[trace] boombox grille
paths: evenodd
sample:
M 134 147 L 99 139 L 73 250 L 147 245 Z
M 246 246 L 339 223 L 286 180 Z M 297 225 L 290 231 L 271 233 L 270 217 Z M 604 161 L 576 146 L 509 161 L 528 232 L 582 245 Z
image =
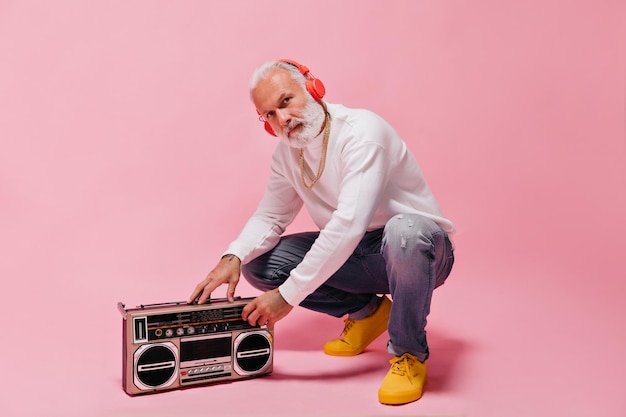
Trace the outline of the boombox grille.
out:
M 139 387 L 145 389 L 152 389 L 170 385 L 177 376 L 178 368 L 178 357 L 176 347 L 170 342 L 143 345 L 134 353 L 135 384 Z
M 269 362 L 271 358 L 272 349 L 271 342 L 266 332 L 252 332 L 240 334 L 235 341 L 234 346 L 234 364 L 236 372 L 242 375 L 247 375 L 256 373 L 263 369 Z

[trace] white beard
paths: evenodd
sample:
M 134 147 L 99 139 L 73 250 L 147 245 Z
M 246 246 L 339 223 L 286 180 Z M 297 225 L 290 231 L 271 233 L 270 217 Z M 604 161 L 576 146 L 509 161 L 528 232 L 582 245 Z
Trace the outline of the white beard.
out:
M 281 141 L 291 147 L 300 149 L 306 147 L 319 133 L 326 116 L 325 110 L 319 103 L 312 99 L 310 99 L 305 106 L 303 110 L 300 118 L 291 120 L 289 124 L 285 128 L 282 134 L 278 135 Z M 299 126 L 297 131 L 292 132 L 290 137 L 289 135 L 290 131 L 297 126 Z

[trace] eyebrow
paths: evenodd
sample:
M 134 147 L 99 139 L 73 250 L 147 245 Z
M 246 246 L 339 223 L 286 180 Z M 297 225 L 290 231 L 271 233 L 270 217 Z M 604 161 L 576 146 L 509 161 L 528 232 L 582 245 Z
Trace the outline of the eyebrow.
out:
M 280 105 L 285 98 L 286 97 L 290 95 L 288 92 L 282 92 L 281 94 L 276 101 L 276 106 L 280 108 Z M 264 115 L 268 113 L 269 111 L 273 111 L 271 110 L 264 110 L 263 113 Z
M 279 96 L 279 97 L 277 101 L 277 105 L 280 106 L 280 104 L 284 101 L 285 97 L 289 95 L 288 93 L 284 92 Z

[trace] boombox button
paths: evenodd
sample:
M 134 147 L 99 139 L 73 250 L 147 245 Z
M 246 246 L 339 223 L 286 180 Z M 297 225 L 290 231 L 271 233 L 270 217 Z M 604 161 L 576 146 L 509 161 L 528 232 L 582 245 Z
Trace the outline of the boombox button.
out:
M 184 329 L 182 328 L 178 328 L 176 329 L 176 333 L 179 337 L 180 336 L 184 335 Z
M 188 375 L 192 375 L 203 374 L 219 372 L 224 371 L 225 367 L 223 366 L 210 366 L 208 367 L 192 369 L 187 372 Z
M 194 334 L 195 332 L 195 328 L 192 326 L 191 326 L 187 328 L 187 334 Z

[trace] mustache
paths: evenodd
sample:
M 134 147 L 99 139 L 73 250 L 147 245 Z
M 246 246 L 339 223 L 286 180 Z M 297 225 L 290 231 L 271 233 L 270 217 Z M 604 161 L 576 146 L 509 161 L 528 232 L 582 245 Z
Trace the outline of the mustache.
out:
M 287 133 L 293 129 L 294 128 L 301 124 L 304 124 L 304 119 L 297 118 L 299 119 L 294 119 L 290 120 L 290 121 L 286 127 L 286 129 Z
M 301 125 L 301 124 L 304 125 L 305 123 L 304 119 L 291 119 L 285 128 L 285 133 L 288 137 L 291 131 L 295 128 Z

